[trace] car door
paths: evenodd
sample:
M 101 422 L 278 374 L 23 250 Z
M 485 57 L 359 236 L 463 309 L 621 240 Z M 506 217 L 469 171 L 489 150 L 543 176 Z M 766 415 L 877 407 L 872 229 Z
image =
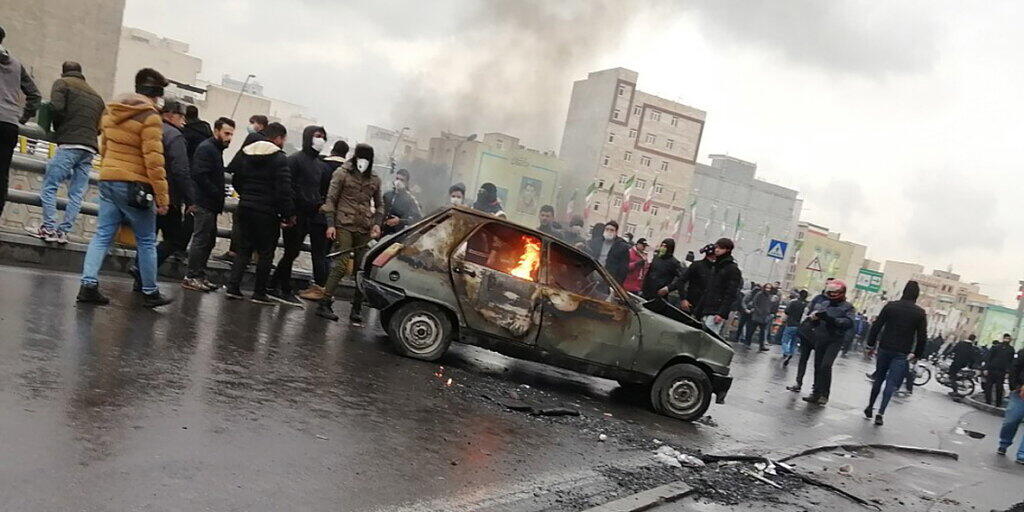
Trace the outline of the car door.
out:
M 573 358 L 609 366 L 631 368 L 640 340 L 639 318 L 627 304 L 621 288 L 614 286 L 594 260 L 561 244 L 552 242 L 547 251 L 541 303 L 542 319 L 537 343 L 539 348 Z
M 535 344 L 540 318 L 538 307 L 541 287 L 538 282 L 542 244 L 541 238 L 501 222 L 492 222 L 481 225 L 456 248 L 451 258 L 452 279 L 463 317 L 467 325 L 475 331 L 504 339 L 527 344 Z

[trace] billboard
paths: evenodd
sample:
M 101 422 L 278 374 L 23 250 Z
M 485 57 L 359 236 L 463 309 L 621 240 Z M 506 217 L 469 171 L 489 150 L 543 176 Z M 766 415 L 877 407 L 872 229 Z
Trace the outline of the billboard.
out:
M 505 156 L 485 151 L 481 153 L 478 165 L 476 183 L 477 187 L 486 182 L 493 183 L 498 190 L 498 196 L 510 221 L 536 228 L 540 206 L 547 204 L 554 205 L 556 197 L 558 172 L 531 162 L 525 158 Z

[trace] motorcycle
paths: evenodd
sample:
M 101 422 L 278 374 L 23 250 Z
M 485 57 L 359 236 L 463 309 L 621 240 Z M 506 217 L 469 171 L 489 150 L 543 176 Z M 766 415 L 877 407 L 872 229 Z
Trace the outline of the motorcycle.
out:
M 951 379 L 948 363 L 939 367 L 935 375 L 937 381 L 942 385 L 950 388 L 959 396 L 968 396 L 974 394 L 976 387 L 976 380 L 979 374 L 976 370 L 968 368 L 961 369 L 957 374 L 955 379 Z

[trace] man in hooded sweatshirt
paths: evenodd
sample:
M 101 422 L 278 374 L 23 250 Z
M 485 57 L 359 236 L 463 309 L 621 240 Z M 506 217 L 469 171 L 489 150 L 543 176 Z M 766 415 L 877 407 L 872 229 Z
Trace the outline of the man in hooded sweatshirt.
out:
M 288 156 L 287 161 L 291 175 L 290 179 L 296 215 L 296 224 L 283 230 L 284 251 L 276 267 L 268 294 L 270 298 L 285 305 L 303 307 L 302 303 L 294 294 L 291 287 L 291 277 L 294 260 L 301 254 L 302 245 L 324 200 L 321 190 L 321 184 L 326 166 L 319 156 L 326 142 L 327 133 L 322 126 L 311 125 L 304 128 L 302 136 L 302 145 L 300 151 Z
M 482 184 L 477 194 L 477 198 L 472 207 L 476 210 L 496 216 L 504 210 L 501 203 L 497 196 L 497 188 L 493 183 L 487 182 Z
M 5 37 L 5 30 L 0 26 L 0 216 L 3 212 L 8 192 L 9 170 L 13 155 L 13 151 L 18 139 L 18 124 L 24 124 L 34 115 L 40 104 L 41 96 L 35 84 L 24 67 L 2 44 Z
M 316 313 L 320 317 L 335 321 L 339 320 L 332 308 L 334 291 L 348 272 L 350 259 L 355 262 L 361 262 L 371 240 L 380 237 L 382 209 L 373 205 L 382 205 L 381 179 L 373 173 L 374 152 L 372 146 L 361 142 L 356 147 L 351 158 L 340 168 L 334 172 L 325 202 L 321 209 L 333 223 L 327 230 L 327 237 L 335 243 L 333 252 L 341 252 L 334 262 L 324 290 L 325 297 L 319 303 Z M 357 286 L 353 299 L 349 318 L 351 323 L 358 325 L 362 323 L 361 308 L 363 297 Z
M 882 391 L 882 399 L 875 419 L 875 425 L 883 425 L 885 411 L 892 396 L 906 376 L 911 361 L 923 355 L 927 341 L 927 318 L 925 310 L 915 303 L 921 292 L 917 281 L 908 281 L 904 289 L 901 299 L 887 303 L 882 309 L 869 332 L 866 344 L 868 355 L 874 353 L 877 345 L 876 369 L 873 375 L 873 383 L 869 399 L 869 404 L 864 411 L 865 418 L 871 419 L 873 412 L 873 408 L 880 391 Z
M 327 257 L 330 246 L 326 233 L 329 225 L 327 216 L 319 210 L 309 221 L 310 252 L 313 269 L 313 281 L 307 289 L 300 291 L 299 297 L 306 300 L 319 301 L 325 298 L 324 289 L 330 270 L 330 262 Z M 333 145 L 329 156 L 322 160 L 320 187 L 321 196 L 326 200 L 333 174 L 338 169 L 344 164 L 350 147 L 347 142 L 340 140 Z
M 240 284 L 253 252 L 258 255 L 252 303 L 271 305 L 275 303 L 266 293 L 280 228 L 295 225 L 295 205 L 288 160 L 282 148 L 286 140 L 287 130 L 279 123 L 270 123 L 264 131 L 265 140 L 260 140 L 243 147 L 240 167 L 234 172 L 233 183 L 240 196 L 237 211 L 238 227 L 238 252 L 232 263 L 226 294 L 230 299 L 243 299 Z
M 719 335 L 731 311 L 733 303 L 743 281 L 742 274 L 731 253 L 734 248 L 734 242 L 727 238 L 722 238 L 715 242 L 713 253 L 713 260 L 708 273 L 706 284 L 697 303 L 693 307 L 696 316 L 702 319 L 706 327 L 715 333 Z
M 675 239 L 667 238 L 662 241 L 654 255 L 644 278 L 640 293 L 644 299 L 651 300 L 657 297 L 668 295 L 674 288 L 676 281 L 684 271 L 682 264 L 674 257 Z
M 813 344 L 814 360 L 814 385 L 811 394 L 802 400 L 817 405 L 826 405 L 830 395 L 833 364 L 841 348 L 846 330 L 853 328 L 855 309 L 846 299 L 846 285 L 842 280 L 834 279 L 825 284 L 825 300 L 812 301 L 809 307 L 809 315 L 811 332 L 810 340 Z
M 135 93 L 121 95 L 108 105 L 101 119 L 102 141 L 100 147 L 101 164 L 99 189 L 100 199 L 96 231 L 89 245 L 84 261 L 78 302 L 104 305 L 110 302 L 98 289 L 98 275 L 108 249 L 115 235 L 122 225 L 127 223 L 134 234 L 144 307 L 152 308 L 170 303 L 171 299 L 161 295 L 156 280 L 157 273 L 156 226 L 157 215 L 166 215 L 170 205 L 169 189 L 164 167 L 163 124 L 157 106 L 168 82 L 158 71 L 145 67 L 135 75 Z
M 198 109 L 195 105 L 187 105 L 185 112 L 185 122 L 181 129 L 181 132 L 186 141 L 187 153 L 190 163 L 193 160 L 195 151 L 201 143 L 213 136 L 213 132 L 209 123 L 199 118 Z

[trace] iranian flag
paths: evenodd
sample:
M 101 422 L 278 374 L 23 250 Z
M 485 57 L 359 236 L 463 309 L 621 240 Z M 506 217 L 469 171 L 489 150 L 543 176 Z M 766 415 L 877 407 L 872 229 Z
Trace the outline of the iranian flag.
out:
M 636 179 L 636 175 L 635 174 L 631 177 L 624 183 L 625 189 L 623 193 L 623 197 L 621 207 L 621 212 L 626 212 L 630 211 L 632 196 Z
M 689 214 L 690 214 L 687 231 L 687 243 L 692 242 L 692 238 L 694 227 L 694 223 L 696 212 L 697 199 L 695 197 L 689 207 Z
M 567 204 L 566 217 L 571 218 L 576 205 L 577 195 L 578 189 L 573 191 L 573 193 Z
M 650 187 L 646 198 L 643 204 L 642 209 L 644 212 L 648 212 L 652 206 L 655 189 L 657 182 L 657 178 L 655 178 Z

